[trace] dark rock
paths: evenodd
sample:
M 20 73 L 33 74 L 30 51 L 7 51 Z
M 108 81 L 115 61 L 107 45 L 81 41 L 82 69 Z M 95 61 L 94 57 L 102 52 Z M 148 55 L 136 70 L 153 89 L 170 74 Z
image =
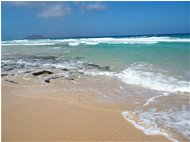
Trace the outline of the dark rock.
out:
M 49 83 L 50 83 L 50 80 L 60 78 L 63 76 L 51 76 L 53 77 L 49 77 L 44 80 L 44 82 Z
M 100 69 L 102 68 L 98 65 L 94 64 L 87 63 L 89 64 L 86 64 L 87 69 Z
M 41 71 L 33 73 L 34 76 L 37 76 L 45 74 L 48 75 L 46 74 L 50 75 L 48 74 L 53 74 L 53 72 L 44 70 L 45 71 Z
M 43 82 L 50 83 L 50 79 L 45 79 L 47 80 L 43 80 L 45 81 Z
M 60 70 L 66 71 L 69 71 L 69 69 L 65 68 Z
M 79 72 L 80 74 L 84 74 L 84 72 L 80 71 Z
M 19 84 L 16 82 L 11 80 L 7 80 L 7 78 L 5 81 L 16 84 Z
M 100 68 L 102 68 L 102 70 L 110 71 L 110 67 L 109 66 L 105 66 Z
M 100 66 L 95 64 L 92 64 L 88 63 L 87 66 L 89 67 L 100 68 Z
M 68 77 L 65 75 L 54 75 L 56 76 L 51 76 L 44 79 L 45 84 L 46 83 L 50 83 L 52 81 L 50 80 L 61 78 L 63 78 L 67 80 L 75 80 L 73 79 L 77 77 L 73 76 L 70 76 Z
M 11 67 L 7 67 L 2 69 L 5 71 L 10 71 L 14 69 Z
M 104 66 L 102 67 L 98 65 L 94 64 L 91 64 L 90 63 L 86 64 L 87 68 L 90 69 L 94 69 L 103 70 L 110 71 L 110 67 L 108 66 Z
M 67 78 L 67 80 L 75 80 L 72 78 Z
M 5 76 L 9 75 L 7 74 L 1 74 L 2 77 Z
M 43 60 L 52 59 L 53 60 L 57 58 L 56 56 L 51 56 L 53 55 L 47 56 L 41 55 L 43 56 L 35 55 L 26 55 L 28 56 L 24 55 L 23 55 L 22 59 L 26 60 L 26 61 L 30 60 L 28 61 L 35 61 L 39 59 L 45 59 Z

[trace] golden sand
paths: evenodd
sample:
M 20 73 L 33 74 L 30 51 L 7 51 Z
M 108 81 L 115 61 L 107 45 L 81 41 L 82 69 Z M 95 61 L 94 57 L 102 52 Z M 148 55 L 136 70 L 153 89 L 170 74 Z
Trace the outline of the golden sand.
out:
M 27 97 L 19 96 L 14 93 L 20 89 L 19 87 L 9 83 L 5 85 L 2 82 L 2 141 L 53 141 L 51 142 L 60 141 L 131 141 L 136 141 L 140 142 L 149 141 L 169 141 L 168 139 L 162 136 L 149 136 L 145 135 L 142 131 L 137 129 L 130 123 L 125 120 L 122 116 L 120 110 L 114 109 L 109 109 L 103 105 L 100 107 L 98 103 L 92 106 L 88 106 L 75 103 L 76 104 L 69 103 L 66 101 L 57 99 L 52 99 L 48 97 L 44 97 L 43 93 L 51 94 L 55 92 L 51 92 L 47 89 L 47 91 L 41 91 L 42 88 L 38 87 L 30 89 L 26 87 L 21 88 Z M 39 97 L 33 97 L 27 94 L 33 94 L 33 90 L 35 93 L 39 91 Z M 64 93 L 62 92 L 57 92 L 55 93 Z

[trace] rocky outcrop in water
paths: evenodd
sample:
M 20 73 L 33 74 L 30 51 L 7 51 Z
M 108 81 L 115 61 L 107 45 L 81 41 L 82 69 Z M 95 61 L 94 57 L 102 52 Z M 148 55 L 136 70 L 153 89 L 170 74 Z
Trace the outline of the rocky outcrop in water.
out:
M 19 84 L 17 82 L 10 80 L 5 79 L 5 81 L 15 84 Z
M 45 71 L 41 71 L 33 73 L 32 75 L 37 76 L 42 75 L 46 75 L 53 74 L 53 72 L 44 70 Z
M 84 65 L 87 67 L 85 68 L 90 69 L 96 69 L 104 71 L 110 71 L 111 70 L 109 66 L 101 66 L 94 64 L 88 63 Z
M 68 71 L 70 70 L 66 68 L 64 68 L 60 70 L 64 71 Z
M 1 74 L 1 77 L 6 76 L 8 76 L 8 74 Z
M 82 61 L 74 59 L 65 59 L 59 58 L 55 56 L 39 56 L 36 55 L 32 56 L 24 56 L 21 58 L 7 58 L 2 61 L 1 66 L 2 72 L 1 76 L 4 78 L 7 76 L 12 76 L 12 75 L 16 76 L 18 75 L 20 76 L 25 75 L 40 76 L 40 81 L 41 79 L 45 82 L 50 84 L 51 80 L 62 78 L 66 80 L 74 80 L 78 78 L 79 76 L 87 74 L 90 72 L 98 72 L 111 71 L 110 67 L 108 66 L 102 66 L 95 64 Z

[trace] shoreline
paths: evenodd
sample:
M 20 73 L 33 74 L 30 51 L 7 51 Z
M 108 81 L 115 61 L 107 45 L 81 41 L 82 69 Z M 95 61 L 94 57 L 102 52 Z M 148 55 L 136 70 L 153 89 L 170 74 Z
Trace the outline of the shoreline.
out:
M 122 111 L 118 110 L 117 107 L 110 103 L 101 104 L 97 103 L 93 103 L 93 105 L 80 104 L 75 102 L 67 102 L 64 98 L 60 101 L 51 98 L 45 97 L 43 93 L 48 94 L 48 90 L 45 93 L 41 87 L 35 88 L 41 93 L 38 98 L 32 97 L 26 97 L 14 95 L 13 92 L 19 88 L 15 88 L 13 84 L 9 83 L 6 85 L 2 83 L 2 141 L 23 141 L 38 141 L 40 140 L 47 141 L 112 141 L 170 141 L 166 137 L 159 135 L 145 135 L 142 131 L 137 129 L 129 122 L 124 119 L 121 114 Z M 22 89 L 24 93 L 25 92 L 32 91 L 24 86 Z

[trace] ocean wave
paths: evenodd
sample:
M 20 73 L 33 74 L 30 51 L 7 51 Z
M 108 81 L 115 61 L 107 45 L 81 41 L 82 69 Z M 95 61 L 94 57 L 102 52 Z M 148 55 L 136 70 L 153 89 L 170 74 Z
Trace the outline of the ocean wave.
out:
M 189 116 L 189 110 L 185 107 L 183 106 L 181 110 L 174 110 L 168 109 L 170 110 L 158 112 L 156 108 L 149 109 L 149 110 L 144 112 L 140 111 L 136 111 L 134 112 L 128 111 L 122 112 L 122 116 L 128 121 L 134 125 L 137 128 L 141 130 L 147 135 L 163 135 L 167 137 L 169 139 L 175 142 L 179 142 L 182 137 L 188 141 L 190 140 L 189 137 L 190 139 Z M 181 135 L 180 137 L 176 137 L 175 133 L 180 133 Z
M 190 92 L 190 82 L 182 80 L 177 79 L 177 78 L 166 75 L 166 73 L 162 73 L 161 71 L 152 70 L 156 68 L 157 67 L 151 67 L 154 65 L 138 63 L 140 64 L 133 64 L 131 65 L 126 69 L 117 75 L 117 77 L 127 84 L 141 85 L 141 86 L 149 88 L 154 90 L 172 92 L 178 92 L 176 91 L 185 92 Z
M 84 45 L 88 45 L 107 44 L 155 44 L 161 42 L 190 42 L 190 39 L 188 38 L 184 38 L 166 37 L 134 37 L 116 38 L 110 38 L 106 37 L 104 38 L 88 38 L 70 39 L 58 39 L 60 40 L 55 39 L 51 39 L 35 40 L 16 40 L 6 41 L 2 41 L 2 45 L 6 46 L 15 45 L 35 45 L 51 45 L 62 44 L 72 46 Z
M 162 70 L 155 66 L 151 64 L 143 63 L 134 63 L 127 67 L 126 69 L 119 73 L 114 72 L 100 71 L 89 71 L 85 72 L 85 74 L 95 76 L 106 76 L 118 78 L 120 80 L 129 85 L 138 85 L 149 89 L 166 92 L 190 92 L 190 82 L 184 80 L 180 80 L 174 77 L 168 75 L 170 74 L 165 72 L 167 71 Z

